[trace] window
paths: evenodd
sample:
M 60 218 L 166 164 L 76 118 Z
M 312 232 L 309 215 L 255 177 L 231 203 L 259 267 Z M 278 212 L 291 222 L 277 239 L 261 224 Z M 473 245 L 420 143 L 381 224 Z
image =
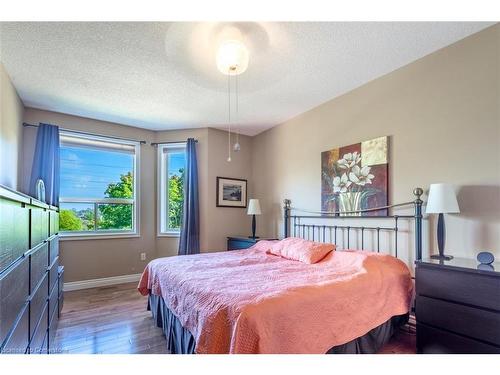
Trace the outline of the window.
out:
M 98 136 L 85 135 L 63 131 L 60 134 L 60 229 L 62 234 L 66 236 L 85 235 L 102 235 L 133 234 L 137 232 L 137 216 L 138 208 L 136 202 L 138 184 L 137 171 L 139 151 L 139 143 Z
M 159 218 L 158 222 L 159 226 L 158 231 L 160 235 L 179 235 L 181 226 L 182 214 L 184 198 L 184 174 L 186 155 L 185 151 L 186 143 L 176 143 L 172 144 L 158 145 L 158 180 L 160 185 L 158 189 L 159 195 L 159 205 L 160 209 L 158 210 Z

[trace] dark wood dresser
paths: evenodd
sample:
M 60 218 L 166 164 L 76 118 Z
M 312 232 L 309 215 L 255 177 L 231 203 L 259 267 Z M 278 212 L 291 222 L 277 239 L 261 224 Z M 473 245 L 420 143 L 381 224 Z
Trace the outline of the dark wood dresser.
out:
M 431 259 L 416 262 L 416 311 L 417 333 L 417 353 L 439 353 L 476 354 L 500 353 L 500 263 L 496 262 L 489 267 L 480 266 L 476 260 L 459 258 L 455 258 L 449 261 L 442 261 Z
M 54 338 L 62 302 L 62 270 L 59 266 L 59 240 L 58 236 L 59 220 L 58 208 L 46 204 L 35 199 L 0 185 L 0 354 L 48 353 L 54 350 L 51 346 Z
M 252 246 L 259 241 L 264 240 L 276 240 L 276 238 L 252 238 L 245 236 L 229 236 L 231 237 L 227 237 L 227 250 L 237 250 L 246 249 Z

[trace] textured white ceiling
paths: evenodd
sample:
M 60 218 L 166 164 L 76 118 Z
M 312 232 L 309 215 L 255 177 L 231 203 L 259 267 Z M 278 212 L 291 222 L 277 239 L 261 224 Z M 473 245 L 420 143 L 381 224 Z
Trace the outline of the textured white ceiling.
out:
M 478 31 L 493 23 L 456 22 L 384 23 L 369 22 L 293 23 L 116 23 L 73 23 L 47 22 L 43 23 L 2 23 L 0 31 L 0 58 L 26 106 L 44 109 L 156 130 L 203 127 L 207 126 L 225 128 L 227 123 L 227 78 L 216 69 L 215 58 L 217 46 L 229 27 L 238 27 L 250 52 L 249 69 L 239 77 L 240 98 L 239 115 L 240 131 L 245 134 L 253 135 L 289 119 L 318 105 Z

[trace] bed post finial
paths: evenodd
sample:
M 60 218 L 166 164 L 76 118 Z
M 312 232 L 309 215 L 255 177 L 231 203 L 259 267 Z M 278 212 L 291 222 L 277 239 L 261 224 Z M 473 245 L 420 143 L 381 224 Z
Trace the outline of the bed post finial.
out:
M 418 200 L 420 200 L 421 195 L 423 195 L 423 189 L 419 187 L 418 187 L 413 190 L 413 194 L 415 195 Z
M 289 199 L 284 199 L 284 238 L 285 238 L 289 237 L 290 233 L 290 216 L 291 204 L 291 200 Z
M 423 188 L 418 187 L 413 190 L 413 195 L 414 193 L 416 199 L 414 200 L 415 210 L 415 244 L 416 260 L 419 261 L 422 259 L 422 206 L 423 202 L 420 197 L 423 195 Z
M 290 209 L 291 205 L 291 200 L 289 199 L 284 199 L 284 207 Z

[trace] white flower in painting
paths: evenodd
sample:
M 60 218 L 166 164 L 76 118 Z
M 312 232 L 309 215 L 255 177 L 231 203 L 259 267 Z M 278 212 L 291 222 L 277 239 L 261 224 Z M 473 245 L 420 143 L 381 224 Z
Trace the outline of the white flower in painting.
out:
M 357 165 L 355 165 L 352 169 L 352 170 L 349 174 L 349 178 L 352 182 L 356 184 L 356 185 L 363 186 L 367 184 L 371 184 L 373 182 L 371 181 L 375 176 L 372 174 L 370 174 L 371 167 L 367 166 L 365 166 L 361 168 Z
M 342 169 L 347 169 L 351 168 L 360 162 L 361 158 L 361 154 L 359 154 L 356 150 L 356 152 L 344 154 L 342 158 L 337 161 L 338 166 Z
M 333 184 L 334 188 L 333 189 L 334 193 L 343 193 L 347 192 L 347 190 L 352 183 L 351 180 L 350 182 L 346 173 L 345 173 L 340 177 L 336 176 L 333 180 Z

